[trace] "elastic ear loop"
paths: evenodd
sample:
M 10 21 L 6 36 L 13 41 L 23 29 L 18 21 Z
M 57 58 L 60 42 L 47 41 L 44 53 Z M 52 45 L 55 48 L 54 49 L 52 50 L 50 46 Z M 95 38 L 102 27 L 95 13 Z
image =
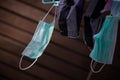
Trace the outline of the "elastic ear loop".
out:
M 21 66 L 22 61 L 24 56 L 22 55 L 19 62 L 19 69 L 22 70 L 26 70 L 30 68 L 30 67 L 34 65 L 38 58 L 35 59 L 32 64 L 31 64 L 27 67 L 24 68 L 22 67 Z
M 54 3 L 52 6 L 43 18 L 42 21 L 46 20 L 45 19 L 53 8 L 54 7 Z
M 43 18 L 42 21 L 46 20 L 45 19 L 53 8 L 54 6 L 58 6 L 56 5 L 60 2 L 59 1 L 55 1 L 55 2 L 46 14 Z M 56 7 L 55 9 L 55 14 L 54 19 L 55 21 L 56 11 Z
M 91 62 L 90 66 L 91 70 L 93 73 L 97 73 L 102 72 L 100 71 L 104 68 L 105 64 L 104 63 L 98 71 L 96 71 L 93 69 L 93 65 L 91 64 L 93 64 L 93 60 L 91 60 Z

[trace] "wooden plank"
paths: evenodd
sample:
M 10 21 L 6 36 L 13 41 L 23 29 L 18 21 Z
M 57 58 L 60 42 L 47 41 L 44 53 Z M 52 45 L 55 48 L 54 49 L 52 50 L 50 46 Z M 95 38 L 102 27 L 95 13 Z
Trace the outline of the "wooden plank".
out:
M 14 38 L 19 41 L 19 40 L 24 43 L 26 43 L 31 40 L 32 36 L 30 34 L 26 34 L 26 32 L 23 32 L 22 30 L 22 32 L 19 30 L 7 25 L 0 22 L 0 27 L 1 25 L 0 29 L 0 33 L 11 37 L 12 38 Z
M 115 68 L 112 69 L 109 74 L 108 79 L 109 80 L 119 80 L 120 78 L 120 67 L 115 70 Z
M 52 68 L 50 69 L 56 70 L 56 71 L 65 75 L 69 77 L 70 77 L 70 78 L 75 80 L 80 79 L 84 80 L 86 77 L 88 73 L 89 72 L 87 72 L 83 70 L 80 69 L 82 68 L 72 66 L 71 64 L 67 64 L 60 60 L 59 60 L 52 58 L 50 57 L 52 56 L 44 55 L 43 56 L 38 59 L 40 60 L 38 60 L 40 64 L 45 65 L 47 64 L 47 67 Z
M 56 41 L 60 44 L 66 47 L 72 48 L 70 49 L 73 50 L 72 54 L 75 50 L 76 51 L 77 48 L 77 52 L 79 50 L 78 54 L 79 53 L 83 54 L 82 53 L 84 54 L 82 55 L 86 54 L 87 56 L 88 52 L 83 52 L 86 51 L 86 49 L 85 45 L 81 44 L 81 42 L 71 39 L 66 38 L 62 36 L 56 32 L 53 33 L 53 38 L 55 39 L 51 39 L 56 42 Z M 2 27 L 5 29 L 3 30 L 1 28 L 1 31 L 2 33 L 7 35 L 11 37 L 16 39 L 17 40 L 23 41 L 21 42 L 27 44 L 30 40 L 32 36 L 24 32 L 21 31 L 21 32 L 18 30 L 13 29 L 13 28 L 6 25 L 2 24 L 4 25 Z M 4 17 L 0 18 L 0 19 L 9 23 L 9 24 L 13 24 L 12 23 L 12 20 L 11 22 L 8 18 L 8 20 Z M 6 13 L 8 12 L 5 12 L 1 10 L 0 11 L 3 15 L 4 13 L 6 17 L 8 15 L 9 16 L 13 16 Z M 7 32 L 10 31 L 13 30 L 11 31 L 15 33 L 13 34 L 17 34 L 15 35 L 20 36 L 17 38 L 12 34 L 9 32 Z M 20 25 L 18 23 L 18 28 L 20 28 L 22 26 L 26 26 L 27 24 L 22 23 L 24 24 Z M 26 38 L 23 39 L 21 38 L 22 39 L 18 38 L 21 36 Z M 25 20 L 24 19 L 20 19 L 19 23 L 20 21 L 24 21 L 25 23 Z M 13 25 L 17 26 L 17 23 L 14 23 Z M 7 29 L 8 31 L 4 31 L 6 29 L 7 28 Z M 58 35 L 56 36 L 54 38 L 54 35 Z M 14 17 L 14 18 L 18 18 L 16 17 L 18 16 Z M 26 30 L 29 28 L 25 28 Z M 32 34 L 32 31 L 28 31 L 31 32 Z M 6 27 L 6 28 L 4 26 L 8 26 Z M 75 60 L 74 64 L 76 62 Z M 21 34 L 23 35 L 18 35 Z M 29 37 L 26 36 L 28 35 Z M 57 40 L 56 38 L 57 36 Z M 25 34 L 27 35 L 24 35 Z M 81 57 L 80 58 L 81 60 Z
M 27 5 L 29 5 L 36 8 L 41 9 L 45 9 L 43 10 L 48 11 L 50 6 L 52 5 L 47 5 L 43 4 L 38 0 L 33 1 L 31 0 L 16 0 L 23 3 Z M 84 22 L 82 18 L 80 29 L 80 39 L 83 39 L 83 31 L 82 33 L 84 24 Z M 86 3 L 85 1 L 84 9 L 86 10 L 87 7 L 89 3 L 89 1 L 87 1 Z M 59 30 L 57 23 L 58 24 L 56 20 L 56 25 L 55 29 Z
M 37 67 L 38 70 L 38 66 L 45 66 L 45 68 L 41 67 L 46 70 L 45 71 L 43 70 L 44 73 L 48 71 L 53 77 L 54 73 L 56 73 L 57 77 L 57 78 L 61 76 L 65 79 L 65 78 L 69 79 L 70 78 L 75 80 L 80 79 L 84 80 L 87 75 L 87 72 L 84 70 L 87 70 L 89 66 L 89 58 L 87 57 L 89 52 L 83 43 L 78 39 L 69 39 L 66 37 L 61 36 L 56 30 L 55 30 L 53 34 L 51 41 L 49 45 L 45 51 L 45 53 L 38 61 L 35 66 L 36 67 L 30 68 L 35 70 L 37 69 L 33 69 Z M 34 7 L 30 5 L 27 5 L 18 1 L 14 0 L 13 1 L 7 0 L 5 0 L 0 2 L 1 6 L 0 13 L 3 15 L 0 15 L 0 20 L 4 22 L 2 23 L 0 23 L 0 31 L 1 35 L 5 36 L 11 39 L 5 39 L 5 40 L 1 38 L 2 39 L 1 44 L 0 42 L 2 48 L 11 52 L 15 55 L 20 55 L 23 50 L 32 37 L 33 34 L 37 24 L 37 20 L 38 21 L 40 17 L 38 19 L 38 14 L 35 13 L 44 14 L 39 16 L 43 16 L 45 13 L 46 12 L 39 10 L 37 7 L 37 9 Z M 53 17 L 51 14 L 48 20 L 47 18 L 47 21 Z M 43 79 L 45 76 L 46 75 L 42 75 Z M 35 16 L 31 16 L 33 15 L 34 12 L 35 14 Z M 35 74 L 40 74 L 38 73 L 32 73 Z M 58 30 L 59 29 L 55 27 L 55 28 L 56 29 Z M 19 42 L 23 44 L 16 43 Z M 13 66 L 15 65 L 7 64 Z M 8 28 L 7 29 L 7 30 L 4 29 Z M 52 71 L 53 73 L 53 74 L 51 73 Z M 17 9 L 16 7 L 17 5 Z M 12 48 L 11 46 L 12 44 Z M 11 54 L 10 52 L 9 54 Z M 46 77 L 45 79 L 47 79 Z M 61 80 L 63 80 L 62 78 Z M 5 26 L 7 27 L 4 27 Z M 11 41 L 12 40 L 14 41 Z
M 16 10 L 14 10 L 14 7 L 10 8 L 10 9 L 12 9 L 13 11 L 16 11 Z M 55 40 L 55 41 L 60 41 L 60 40 Z M 88 54 L 87 52 L 83 52 Z M 29 13 L 26 13 L 30 15 Z M 78 49 L 77 51 L 79 51 Z M 77 48 L 74 48 L 77 49 Z M 19 10 L 17 9 L 17 10 Z M 16 8 L 15 9 L 16 9 Z M 25 9 L 25 8 L 24 8 Z M 26 9 L 27 10 L 27 9 Z M 29 12 L 29 11 L 28 12 Z M 20 14 L 20 13 L 19 13 Z M 30 17 L 30 16 L 29 16 Z M 63 39 L 62 40 L 63 40 Z M 74 43 L 73 44 L 74 44 Z M 76 44 L 75 44 L 76 45 Z M 74 47 L 74 46 L 73 47 Z M 81 50 L 82 51 L 82 50 Z M 86 51 L 86 50 L 85 51 Z
M 71 73 L 71 75 L 73 75 L 73 76 L 71 76 L 71 79 L 75 79 L 76 80 L 76 79 L 85 79 L 85 75 L 83 75 L 83 73 L 82 74 L 79 74 L 79 69 L 76 69 L 76 71 L 73 71 L 73 69 L 72 68 L 68 68 L 72 66 L 66 66 L 66 67 L 64 67 L 64 64 L 61 64 L 59 65 L 59 69 L 63 71 L 63 73 L 66 72 L 67 74 L 70 74 Z M 18 64 L 19 57 L 16 57 L 16 56 L 12 55 L 10 53 L 8 54 L 8 53 L 4 54 L 1 53 L 2 60 L 1 61 L 5 62 L 5 63 L 10 63 L 9 65 L 15 66 L 16 68 L 19 67 L 17 66 Z M 44 60 L 47 60 L 45 61 L 47 65 L 47 62 L 50 62 L 50 61 L 48 61 L 48 60 L 51 60 L 50 57 L 47 57 L 46 56 L 45 57 L 44 56 L 42 58 L 45 58 Z M 58 66 L 56 66 L 56 64 L 54 64 L 55 61 L 53 63 L 48 63 L 48 64 L 51 64 L 52 65 L 52 64 L 57 67 L 57 68 Z M 39 75 L 36 75 L 38 77 L 40 75 L 40 73 L 36 73 L 39 74 Z M 10 57 L 9 59 L 6 59 L 7 57 Z M 41 60 L 39 60 L 40 62 L 39 63 L 41 62 L 42 59 Z M 14 60 L 14 62 L 12 63 L 11 62 Z M 56 63 L 58 62 L 59 63 L 59 61 L 56 61 Z M 32 74 L 35 74 L 33 71 Z M 34 70 L 31 68 L 31 70 Z M 76 75 L 79 75 L 79 76 L 76 76 Z M 69 69 L 69 71 L 67 71 Z M 45 59 L 48 58 L 48 59 Z M 4 58 L 4 59 L 3 58 Z M 45 63 L 44 64 L 45 64 Z M 16 66 L 15 65 L 16 65 Z M 36 66 L 36 65 L 35 65 Z M 48 66 L 49 67 L 49 66 Z M 34 67 L 35 68 L 35 67 Z M 77 71 L 78 70 L 78 71 Z M 81 75 L 81 76 L 80 75 Z
M 13 11 L 16 13 L 18 13 L 18 14 L 23 16 L 26 17 L 27 17 L 33 20 L 38 21 L 42 19 L 43 17 L 44 15 L 45 17 L 45 13 L 37 9 L 30 6 L 28 6 L 15 0 L 3 0 L 3 2 L 2 0 L 0 4 L 1 6 L 2 7 L 3 7 Z M 46 21 L 50 22 L 52 20 L 53 20 L 53 16 L 49 15 L 48 16 Z M 17 9 L 16 7 L 17 5 Z M 50 19 L 51 19 L 51 20 L 50 20 Z
M 89 51 L 83 43 L 82 43 L 78 40 L 74 39 L 70 39 L 67 37 L 61 36 L 58 32 L 54 31 L 53 36 L 51 40 L 52 41 L 56 43 L 61 44 L 66 47 L 74 51 L 77 51 L 75 53 L 81 54 L 87 56 L 88 56 L 89 52 Z M 24 19 L 19 19 L 19 17 L 17 16 L 12 17 L 13 20 L 17 19 L 15 18 L 18 17 L 19 23 L 18 22 L 14 23 L 13 22 L 9 20 L 11 17 L 9 17 L 9 19 L 6 18 L 8 17 L 2 17 L 1 15 L 2 19 L 1 20 L 9 22 L 9 23 L 14 25 L 18 27 L 19 28 L 20 28 L 24 29 L 20 26 L 23 26 L 25 30 L 29 29 L 27 28 L 31 26 L 27 25 L 27 24 L 31 23 L 29 24 L 33 23 L 31 24 L 36 25 L 38 24 L 34 23 L 28 21 Z M 8 14 L 4 11 L 1 10 L 1 13 L 3 13 L 3 16 L 8 16 L 6 15 L 12 16 L 14 15 Z M 31 28 L 30 30 L 32 31 L 27 31 L 33 33 L 33 31 L 34 31 L 36 26 L 35 25 L 33 29 Z M 23 24 L 18 24 L 21 23 Z M 4 20 L 5 19 L 7 20 Z
M 60 46 L 66 47 L 72 51 L 76 54 L 81 55 L 88 57 L 89 52 L 90 52 L 82 42 L 78 40 L 72 39 L 62 36 L 61 35 L 56 33 L 55 31 L 52 36 L 52 42 L 54 39 L 55 43 L 60 44 L 62 45 Z
M 68 80 L 68 78 L 66 78 L 63 76 L 57 74 L 46 69 L 42 67 L 38 66 L 36 64 L 29 69 L 30 70 L 22 71 L 22 72 L 26 72 L 34 76 L 39 79 L 41 79 L 41 78 L 46 80 L 50 79 L 54 80 L 58 79 L 59 80 L 63 79 L 64 80 Z M 14 67 L 16 69 L 18 69 L 19 57 L 17 57 L 11 54 L 5 52 L 1 50 L 0 49 L 1 55 L 0 61 Z M 25 60 L 24 61 L 23 60 L 24 64 L 29 64 L 32 63 Z M 17 71 L 21 72 L 20 70 Z M 34 80 L 33 78 L 32 80 Z
M 110 80 L 108 78 L 111 68 L 111 66 L 110 65 L 106 65 L 102 70 L 102 71 L 98 73 L 94 73 L 90 74 L 90 78 L 88 75 L 89 79 L 86 80 Z M 96 62 L 95 69 L 93 70 L 98 70 L 99 69 L 101 64 L 97 63 Z
M 69 51 L 63 48 L 62 48 L 50 43 L 47 48 L 46 51 L 52 54 L 53 55 L 63 59 L 66 60 L 71 63 L 82 67 L 87 69 L 89 67 L 87 67 L 90 60 L 88 60 L 90 59 L 82 56 L 79 56 L 75 54 L 74 53 L 74 52 Z M 29 40 L 30 42 L 30 37 L 28 37 L 28 34 L 13 28 L 5 24 L 1 23 L 0 24 L 1 28 L 0 29 L 0 33 L 8 36 L 19 41 L 20 42 L 21 41 L 25 41 L 23 43 L 27 44 L 28 42 Z M 59 54 L 58 52 L 59 50 Z M 15 33 L 12 33 L 13 32 Z M 20 34 L 22 35 L 19 35 Z M 25 34 L 27 35 L 24 35 Z
M 38 79 L 33 77 L 25 74 L 25 73 L 22 72 L 12 68 L 7 65 L 1 63 L 1 60 L 0 63 L 0 74 L 4 75 L 12 80 L 24 80 L 22 79 L 27 80 L 27 79 L 30 80 L 40 80 Z
M 52 5 L 48 5 L 42 4 L 43 3 L 39 0 L 16 0 L 19 1 L 28 5 L 29 5 L 33 6 L 37 8 L 44 9 L 46 11 L 48 11 L 50 6 Z M 86 10 L 89 3 L 89 1 L 86 1 L 84 6 L 84 10 Z
M 39 9 L 44 9 L 44 11 L 48 11 L 50 6 L 52 5 L 46 5 L 41 3 L 41 1 L 37 0 L 33 1 L 35 0 L 16 0 L 23 3 L 27 5 L 29 5 L 35 7 Z M 90 2 L 85 2 L 84 7 L 83 14 L 87 8 L 87 7 L 89 3 Z M 84 27 L 82 25 L 84 25 L 84 22 L 82 18 L 81 25 L 81 27 Z M 51 12 L 54 13 L 54 11 Z
M 51 6 L 52 5 L 48 5 L 42 4 L 43 3 L 39 0 L 16 0 L 23 3 L 27 5 L 34 6 L 36 8 L 44 10 L 44 12 L 47 12 Z M 51 12 L 54 14 L 54 11 Z
M 39 61 L 38 59 L 39 64 L 41 64 L 45 66 L 55 70 L 56 71 L 60 73 L 64 73 L 63 74 L 70 77 L 71 75 L 71 78 L 78 79 L 82 79 L 86 77 L 87 76 L 87 72 L 83 70 L 82 70 L 79 68 L 73 67 L 72 65 L 68 64 L 65 63 L 59 60 L 52 58 L 51 57 L 44 54 L 43 53 L 42 57 L 40 57 Z M 3 40 L 1 41 L 0 42 L 0 47 L 6 49 L 11 52 L 17 54 L 18 55 L 22 54 L 20 53 L 21 51 L 20 52 L 21 48 L 20 50 L 21 47 L 16 45 L 14 45 L 14 42 L 10 43 L 11 41 L 8 42 L 7 40 L 9 39 L 5 40 L 4 38 L 0 38 L 0 40 Z M 5 47 L 4 45 L 7 43 L 7 44 Z M 12 46 L 12 47 L 9 46 L 13 45 Z M 19 49 L 14 49 L 17 48 Z M 81 75 L 83 76 L 78 76 Z
M 33 20 L 38 21 L 40 20 L 40 18 L 36 20 L 34 19 L 37 18 L 39 17 L 36 15 L 38 12 L 38 14 L 43 13 L 41 14 L 45 14 L 45 13 L 37 9 L 30 6 L 28 6 L 22 3 L 20 3 L 17 1 L 12 0 L 14 1 L 12 2 L 10 1 L 9 3 L 9 0 L 8 1 L 6 0 L 1 2 L 1 6 L 14 12 L 22 16 L 29 18 Z M 53 16 L 49 15 L 47 19 L 46 18 L 47 21 L 51 19 Z M 35 14 L 36 13 L 35 15 L 34 13 L 34 18 L 33 17 L 33 13 L 35 9 L 36 10 Z M 59 30 L 57 25 L 55 27 L 55 29 Z M 9 8 L 9 7 L 11 4 L 12 6 Z M 16 10 L 16 5 L 18 7 Z M 40 15 L 38 16 L 43 16 L 41 15 Z M 56 20 L 56 25 L 57 23 L 57 22 Z M 19 8 L 20 6 L 20 10 Z M 14 5 L 14 6 L 13 7 L 13 5 Z M 21 8 L 21 6 L 22 6 L 22 7 Z M 23 11 L 24 10 L 26 11 Z M 32 11 L 32 12 L 31 13 L 31 11 Z M 25 15 L 25 13 L 26 13 L 26 14 Z M 49 16 L 50 16 L 50 17 L 49 18 Z
M 26 32 L 32 33 L 32 35 L 37 25 L 37 23 L 35 23 L 32 21 L 25 19 L 22 17 L 10 12 L 6 11 L 5 10 L 0 8 L 0 20 L 1 20 L 7 23 L 12 24 L 15 26 L 17 27 L 15 28 L 22 30 Z M 14 22 L 14 23 L 13 24 L 13 22 Z M 25 26 L 25 24 L 26 24 L 26 25 Z
M 115 50 L 115 53 L 114 54 L 112 66 L 117 68 L 118 67 L 120 67 L 120 57 L 119 53 L 120 55 L 120 50 L 118 46 L 117 46 Z M 117 45 L 119 45 L 118 43 Z M 118 69 L 119 69 L 120 68 L 118 68 Z
M 67 61 L 72 64 L 75 65 L 76 65 L 83 68 L 88 70 L 89 62 L 90 64 L 90 59 L 79 55 L 74 54 L 74 52 L 69 51 L 63 48 L 59 47 L 58 46 L 53 44 L 49 44 L 47 48 L 46 47 L 46 52 L 48 52 L 55 56 L 59 58 L 61 58 L 66 61 Z
M 0 74 L 0 80 L 11 80 L 6 77 Z

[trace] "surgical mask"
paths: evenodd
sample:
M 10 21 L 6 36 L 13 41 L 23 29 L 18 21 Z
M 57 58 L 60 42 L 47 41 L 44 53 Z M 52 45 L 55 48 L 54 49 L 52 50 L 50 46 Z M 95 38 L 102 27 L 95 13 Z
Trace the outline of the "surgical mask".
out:
M 25 70 L 29 68 L 37 61 L 38 57 L 40 57 L 49 43 L 54 29 L 55 21 L 55 16 L 52 22 L 50 23 L 45 22 L 44 20 L 48 15 L 51 10 L 52 10 L 55 5 L 53 5 L 49 10 L 48 12 L 43 19 L 39 21 L 39 24 L 38 24 L 34 34 L 31 41 L 29 43 L 22 53 L 22 56 L 19 63 L 19 67 L 21 70 Z M 21 63 L 24 56 L 29 57 L 31 59 L 35 59 L 33 63 L 29 66 L 25 68 L 23 68 L 21 67 Z
M 120 20 L 120 17 L 107 16 L 104 22 L 100 32 L 98 34 L 94 35 L 94 38 L 95 42 L 94 47 L 90 54 L 90 56 L 92 59 L 90 67 L 91 67 L 92 72 L 96 73 L 100 72 L 105 65 L 106 64 L 112 64 L 114 53 L 115 48 L 116 40 L 118 25 L 118 20 Z M 92 65 L 93 61 L 100 63 L 101 63 L 103 64 L 101 68 L 97 71 L 94 71 Z

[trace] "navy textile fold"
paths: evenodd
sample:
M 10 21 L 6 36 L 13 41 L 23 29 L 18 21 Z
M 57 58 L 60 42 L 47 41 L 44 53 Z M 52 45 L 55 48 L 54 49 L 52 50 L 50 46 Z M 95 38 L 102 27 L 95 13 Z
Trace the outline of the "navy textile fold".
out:
M 92 49 L 94 44 L 93 35 L 99 32 L 100 30 L 100 28 L 99 28 L 102 22 L 102 19 L 101 12 L 100 12 L 104 7 L 106 3 L 105 0 L 91 0 L 90 4 L 89 4 L 87 9 L 84 14 L 84 25 L 85 23 L 84 30 L 84 39 L 85 43 L 88 47 Z
M 60 0 L 60 2 L 57 10 L 57 14 L 58 24 L 62 35 L 67 36 L 71 38 L 75 38 L 79 36 L 79 32 L 81 20 L 83 11 L 84 4 L 85 0 Z

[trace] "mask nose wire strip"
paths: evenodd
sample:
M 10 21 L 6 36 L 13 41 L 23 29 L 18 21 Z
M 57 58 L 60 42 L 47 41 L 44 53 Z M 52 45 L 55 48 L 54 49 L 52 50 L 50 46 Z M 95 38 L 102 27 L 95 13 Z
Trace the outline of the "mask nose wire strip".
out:
M 94 73 L 98 73 L 102 70 L 105 65 L 104 63 L 98 71 L 95 71 L 93 68 L 93 64 L 92 66 L 93 62 L 93 60 L 91 60 L 91 62 L 90 67 L 92 72 Z
M 22 70 L 26 70 L 30 68 L 30 67 L 34 65 L 38 58 L 35 59 L 32 64 L 31 64 L 27 67 L 23 68 L 21 65 L 22 61 L 24 56 L 22 55 L 20 60 L 19 63 L 19 69 Z

